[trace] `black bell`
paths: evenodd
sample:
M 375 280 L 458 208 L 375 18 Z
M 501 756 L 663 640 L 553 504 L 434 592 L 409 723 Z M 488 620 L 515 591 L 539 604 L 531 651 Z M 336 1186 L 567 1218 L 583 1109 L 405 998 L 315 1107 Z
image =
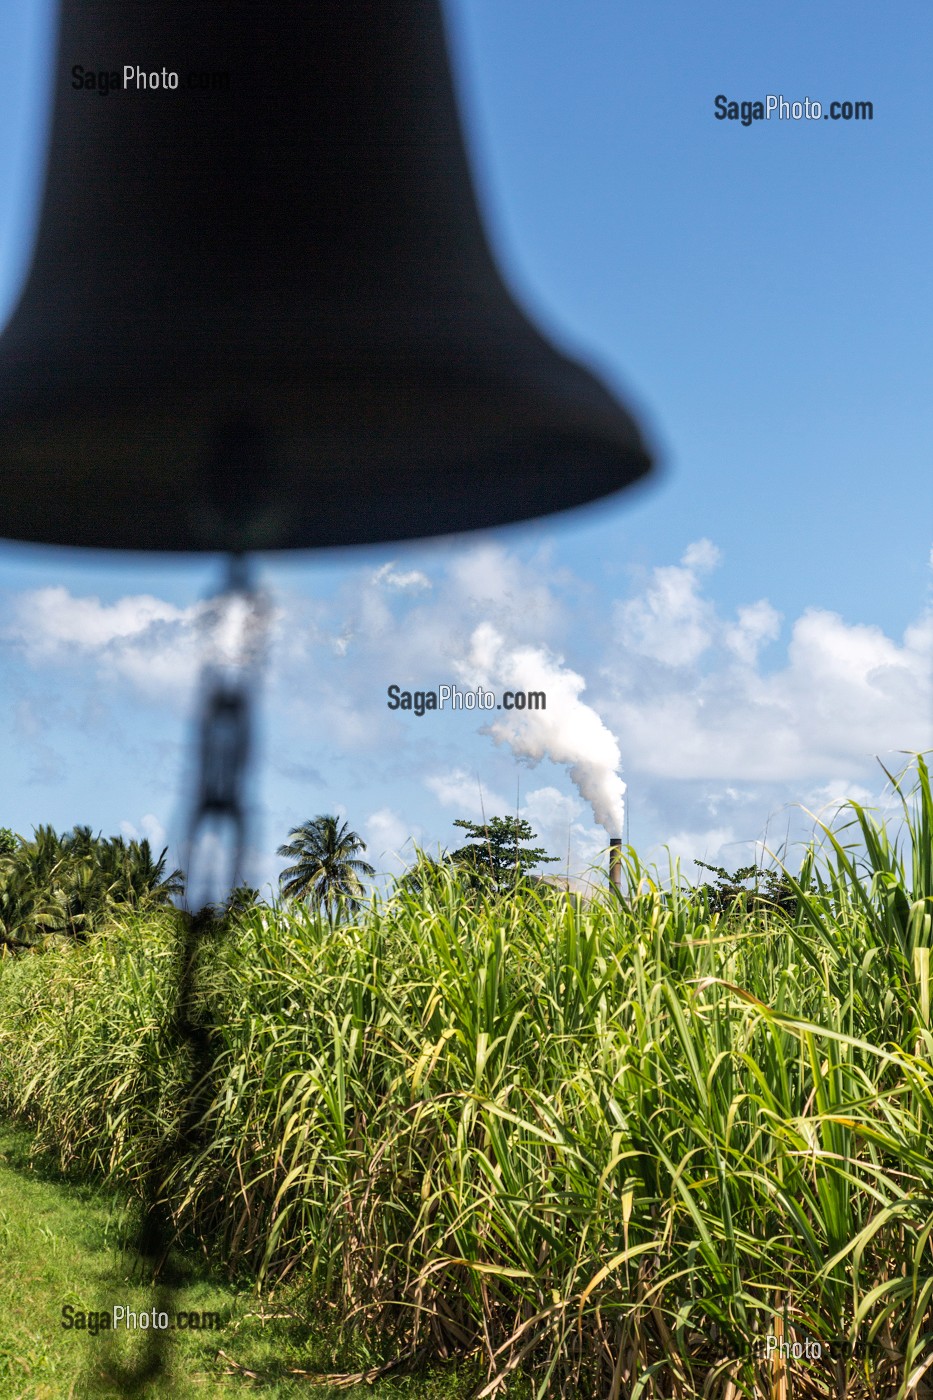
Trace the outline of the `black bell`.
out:
M 35 542 L 139 550 L 262 550 L 379 542 L 491 526 L 569 508 L 616 491 L 647 473 L 650 458 L 630 417 L 591 374 L 553 350 L 512 302 L 491 259 L 474 198 L 458 122 L 438 0 L 63 0 L 50 153 L 34 264 L 18 307 L 0 340 L 0 535 Z

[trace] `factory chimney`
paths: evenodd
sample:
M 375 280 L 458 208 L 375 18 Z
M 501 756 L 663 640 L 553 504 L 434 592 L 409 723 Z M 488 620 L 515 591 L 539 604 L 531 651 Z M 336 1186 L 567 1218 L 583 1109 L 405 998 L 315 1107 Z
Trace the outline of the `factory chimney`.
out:
M 622 839 L 620 835 L 610 839 L 609 864 L 609 875 L 610 883 L 621 895 L 622 879 L 622 861 L 621 857 Z

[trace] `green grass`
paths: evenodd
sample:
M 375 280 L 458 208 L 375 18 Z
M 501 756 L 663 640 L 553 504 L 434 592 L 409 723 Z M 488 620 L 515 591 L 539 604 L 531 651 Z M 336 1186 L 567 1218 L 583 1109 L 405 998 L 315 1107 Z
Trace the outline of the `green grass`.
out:
M 140 1283 L 132 1254 L 123 1248 L 131 1219 L 123 1197 L 111 1190 L 65 1182 L 54 1171 L 37 1168 L 29 1134 L 2 1126 L 0 1134 L 0 1392 L 2 1400 L 58 1400 L 62 1397 L 124 1397 L 128 1392 L 114 1377 L 114 1363 L 131 1365 L 143 1359 L 142 1348 L 132 1349 L 133 1333 L 123 1334 L 121 1347 L 111 1347 L 106 1333 L 62 1328 L 62 1307 L 98 1312 L 120 1304 L 140 1312 L 153 1306 L 153 1290 Z M 189 1262 L 187 1276 L 171 1297 L 173 1309 L 221 1314 L 222 1330 L 174 1333 L 164 1373 L 138 1393 L 189 1400 L 216 1395 L 258 1394 L 271 1400 L 309 1395 L 308 1378 L 288 1378 L 291 1370 L 325 1374 L 333 1369 L 333 1358 L 321 1328 L 312 1334 L 284 1290 L 281 1296 L 258 1298 L 254 1289 L 239 1290 Z M 381 1380 L 374 1385 L 314 1385 L 313 1395 L 376 1398 L 380 1400 L 451 1400 L 466 1393 L 477 1369 L 448 1367 L 434 1374 Z
M 580 900 L 531 892 L 508 903 L 475 904 L 453 882 L 370 905 L 352 925 L 336 929 L 304 910 L 257 910 L 204 952 L 198 982 L 213 1062 L 198 1147 L 177 1164 L 165 1190 L 181 1240 L 237 1278 L 285 1289 L 309 1336 L 328 1321 L 328 1370 L 459 1356 L 482 1365 L 481 1394 L 519 1394 L 517 1376 L 537 1394 L 636 1400 L 706 1397 L 922 1397 L 933 1340 L 933 1044 L 929 985 L 933 916 L 933 797 L 925 762 L 916 759 L 898 833 L 858 806 L 803 859 L 796 918 L 717 912 L 627 855 L 629 899 Z M 0 969 L 0 1107 L 35 1131 L 62 1170 L 133 1190 L 177 1127 L 191 1065 L 168 1032 L 179 935 L 169 918 L 112 928 L 85 946 L 8 960 Z M 791 1340 L 816 1339 L 833 1357 L 820 1368 L 762 1363 L 759 1339 L 780 1326 Z
M 125 1214 L 117 1197 L 89 1187 L 64 1187 L 30 1167 L 25 1135 L 0 1132 L 0 1242 L 4 1267 L 0 1276 L 0 1393 L 5 1397 L 58 1397 L 90 1393 L 91 1377 L 101 1372 L 106 1338 L 61 1328 L 63 1305 L 95 1312 L 118 1301 L 139 1309 L 149 1306 L 147 1292 L 132 1281 L 119 1244 Z M 184 1339 L 183 1365 L 188 1379 L 179 1381 L 173 1392 L 183 1397 L 206 1394 L 217 1342 L 193 1333 Z M 226 1317 L 238 1306 L 234 1293 L 201 1282 L 186 1288 L 179 1298 L 179 1307 L 218 1310 Z M 100 1394 L 120 1393 L 103 1386 Z

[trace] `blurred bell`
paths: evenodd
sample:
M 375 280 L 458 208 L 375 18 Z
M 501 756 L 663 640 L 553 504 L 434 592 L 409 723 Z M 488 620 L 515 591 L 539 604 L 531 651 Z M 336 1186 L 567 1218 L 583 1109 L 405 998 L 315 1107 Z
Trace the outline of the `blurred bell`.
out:
M 369 543 L 487 527 L 569 508 L 616 491 L 647 473 L 650 458 L 630 417 L 591 374 L 552 349 L 509 298 L 487 246 L 467 168 L 437 0 L 145 0 L 63 0 L 50 150 L 36 252 L 22 297 L 0 341 L 0 536 L 36 542 L 140 550 L 256 550 Z

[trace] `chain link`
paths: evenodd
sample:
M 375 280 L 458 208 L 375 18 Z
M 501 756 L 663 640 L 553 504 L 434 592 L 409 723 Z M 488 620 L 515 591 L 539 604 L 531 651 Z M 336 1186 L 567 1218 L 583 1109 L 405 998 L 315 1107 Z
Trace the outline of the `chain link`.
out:
M 247 840 L 246 782 L 252 746 L 252 699 L 263 654 L 268 610 L 265 597 L 252 583 L 243 556 L 233 556 L 224 591 L 206 607 L 202 618 L 205 655 L 202 673 L 197 787 L 190 820 L 187 867 L 188 906 L 195 912 L 231 892 L 242 879 Z M 229 846 L 225 863 L 222 851 L 225 839 Z

